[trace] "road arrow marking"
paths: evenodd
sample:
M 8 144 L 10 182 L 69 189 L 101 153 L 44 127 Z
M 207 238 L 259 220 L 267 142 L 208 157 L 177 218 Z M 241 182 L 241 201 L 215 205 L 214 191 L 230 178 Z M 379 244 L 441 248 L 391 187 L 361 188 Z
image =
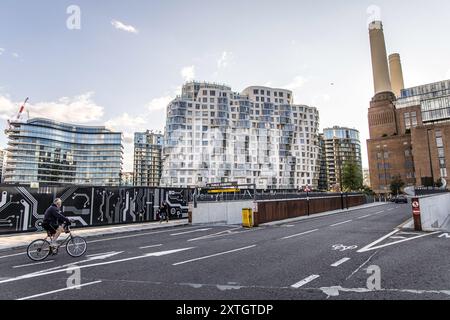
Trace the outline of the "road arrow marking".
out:
M 73 263 L 67 268 L 49 271 L 50 270 L 45 270 L 38 272 L 27 274 L 21 276 L 0 281 L 0 284 L 12 282 L 22 280 L 44 276 L 48 275 L 76 270 L 93 267 L 106 265 L 129 261 L 146 258 L 154 256 L 161 256 L 178 252 L 189 250 L 195 247 L 188 247 L 190 248 L 185 248 L 174 250 L 158 252 L 148 254 L 144 255 L 127 258 L 116 260 L 109 261 L 90 264 L 82 266 L 78 266 Z

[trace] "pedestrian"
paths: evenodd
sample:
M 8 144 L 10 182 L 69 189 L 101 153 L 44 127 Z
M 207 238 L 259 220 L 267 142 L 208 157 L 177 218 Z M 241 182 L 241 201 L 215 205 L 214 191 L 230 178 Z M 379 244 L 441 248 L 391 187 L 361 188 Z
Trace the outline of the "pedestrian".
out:
M 169 221 L 170 208 L 169 206 L 166 201 L 164 204 L 164 210 L 167 224 Z
M 165 208 L 164 204 L 161 204 L 158 210 L 159 218 L 161 224 L 162 222 L 163 221 L 165 212 Z

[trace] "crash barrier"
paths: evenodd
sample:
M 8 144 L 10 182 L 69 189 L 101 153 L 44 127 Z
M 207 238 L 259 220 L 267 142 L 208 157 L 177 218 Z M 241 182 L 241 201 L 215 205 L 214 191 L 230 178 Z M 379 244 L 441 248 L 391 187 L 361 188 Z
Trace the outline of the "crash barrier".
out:
M 37 189 L 21 186 L 0 185 L 0 234 L 36 231 L 42 230 L 42 222 L 45 211 L 52 203 L 55 198 L 61 198 L 63 202 L 62 210 L 67 217 L 75 221 L 75 227 L 83 227 L 145 222 L 158 221 L 158 208 L 165 201 L 167 202 L 171 219 L 188 218 L 188 202 L 192 200 L 192 189 L 151 188 L 141 187 L 75 187 L 42 187 Z
M 450 194 L 448 193 L 425 197 L 413 198 L 411 202 L 415 229 L 418 231 L 450 231 Z
M 341 195 L 331 196 L 319 198 L 303 199 L 270 200 L 257 202 L 257 219 L 259 224 L 282 220 L 316 214 L 335 210 L 346 209 L 368 203 L 366 196 L 361 194 L 357 195 L 349 195 L 343 194 Z

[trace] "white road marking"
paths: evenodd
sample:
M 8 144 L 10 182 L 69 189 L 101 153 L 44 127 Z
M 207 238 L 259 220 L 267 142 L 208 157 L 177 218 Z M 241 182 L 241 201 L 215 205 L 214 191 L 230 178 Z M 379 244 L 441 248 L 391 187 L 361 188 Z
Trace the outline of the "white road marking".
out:
M 166 251 L 150 253 L 144 255 L 133 257 L 116 260 L 91 264 L 86 265 L 82 266 L 77 266 L 73 264 L 67 268 L 56 270 L 50 269 L 54 271 L 42 270 L 42 271 L 24 275 L 17 277 L 4 280 L 0 281 L 0 284 L 27 279 L 49 275 L 64 272 L 71 271 L 76 269 L 80 269 L 93 267 L 112 264 L 129 261 L 151 257 L 157 257 L 171 254 L 192 249 L 195 247 L 188 247 L 190 248 L 185 248 Z
M 284 237 L 279 240 L 285 239 L 289 239 L 295 237 L 296 237 L 307 234 L 314 232 L 319 230 L 320 229 L 316 229 L 312 230 L 296 234 L 289 236 Z
M 375 246 L 377 244 L 399 232 L 399 229 L 395 229 L 394 231 L 369 244 L 356 252 L 360 253 L 378 249 L 396 244 L 402 243 L 403 242 L 412 240 L 440 233 L 442 231 L 438 231 L 431 233 L 423 234 L 418 236 L 412 237 L 405 239 L 388 243 L 383 245 Z
M 46 261 L 34 263 L 22 265 L 14 266 L 11 268 L 21 268 L 25 267 L 38 265 L 51 263 L 55 261 L 53 260 L 48 260 L 50 261 Z
M 373 254 L 362 264 L 354 271 L 353 270 L 352 274 L 347 277 L 346 280 L 350 279 L 355 273 L 356 273 L 365 265 L 379 252 L 377 251 Z
M 395 209 L 396 208 L 389 208 L 391 209 L 387 209 L 387 211 L 391 211 Z
M 319 289 L 329 297 L 334 297 L 339 296 L 340 291 L 344 292 L 367 293 L 373 293 L 374 291 L 367 288 L 344 288 L 340 286 L 336 286 L 332 287 L 323 287 Z M 399 292 L 403 293 L 422 294 L 443 294 L 450 295 L 450 290 L 422 290 L 400 289 L 382 289 L 380 290 L 374 290 L 377 292 Z
M 350 220 L 346 221 L 338 223 L 331 225 L 329 226 L 332 227 L 348 223 L 353 221 L 354 220 Z
M 363 219 L 367 217 L 370 217 L 372 215 L 370 214 L 366 215 L 365 215 L 361 217 L 357 218 L 358 219 Z
M 407 239 L 407 237 L 399 236 L 393 236 L 388 239 Z
M 446 239 L 450 238 L 450 233 L 443 233 L 443 234 L 438 237 L 441 238 L 446 238 Z
M 384 210 L 380 211 L 377 212 L 373 214 L 376 215 L 377 215 L 382 213 L 386 211 Z
M 290 286 L 293 288 L 297 289 L 316 279 L 320 277 L 319 275 L 312 275 Z
M 211 228 L 206 228 L 204 229 L 199 229 L 183 232 L 178 233 L 170 234 L 170 236 L 174 236 L 187 234 L 192 233 L 198 232 L 202 232 L 211 230 Z
M 0 259 L 11 257 L 22 255 L 27 254 L 23 252 L 23 253 L 12 254 L 10 255 L 0 256 Z
M 115 251 L 109 251 L 111 252 L 100 253 L 88 255 L 85 256 L 89 258 L 92 257 L 99 256 L 109 254 L 114 252 L 115 254 Z
M 102 254 L 97 255 L 89 257 L 88 258 L 87 260 L 89 261 L 96 260 L 104 260 L 119 254 L 123 253 L 123 251 L 119 251 L 121 252 L 113 252 Z
M 134 237 L 138 237 L 148 235 L 165 233 L 172 232 L 174 232 L 173 228 L 170 228 L 170 230 L 166 230 L 160 231 L 150 232 L 134 234 L 126 236 L 112 237 L 113 238 L 100 239 L 86 242 L 89 244 L 92 243 L 108 241 L 115 240 L 125 239 Z M 183 230 L 185 230 L 197 228 L 198 227 L 191 227 L 187 228 L 183 228 Z
M 44 296 L 49 295 L 60 292 L 70 290 L 79 289 L 79 288 L 91 285 L 97 284 L 103 282 L 99 280 L 100 281 L 96 281 L 75 286 L 61 289 L 47 292 L 26 297 L 18 299 L 16 300 L 27 300 Z
M 231 229 L 222 231 L 216 233 L 203 236 L 187 240 L 189 242 L 195 241 L 208 239 L 218 237 L 241 233 L 249 232 L 252 230 L 246 230 L 237 232 L 233 230 L 238 230 L 243 228 L 241 227 Z
M 156 245 L 152 245 L 140 247 L 139 249 L 144 249 L 158 247 L 162 246 L 162 244 L 158 244 Z
M 175 266 L 192 262 L 207 259 L 213 257 L 214 257 L 240 251 L 256 247 L 256 245 L 253 245 L 249 246 L 241 248 L 228 251 L 224 252 L 217 253 L 215 254 L 197 258 L 184 261 L 172 264 Z
M 350 258 L 344 258 L 332 264 L 331 267 L 336 267 L 350 260 Z

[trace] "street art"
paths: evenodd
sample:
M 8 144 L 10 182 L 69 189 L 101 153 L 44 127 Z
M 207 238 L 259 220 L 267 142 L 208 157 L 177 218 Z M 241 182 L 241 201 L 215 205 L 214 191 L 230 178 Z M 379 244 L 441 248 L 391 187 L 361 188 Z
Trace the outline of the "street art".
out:
M 190 189 L 176 189 L 133 187 L 71 187 L 67 188 L 49 187 L 34 189 L 18 186 L 0 186 L 0 234 L 19 232 L 42 231 L 42 223 L 45 211 L 55 198 L 60 197 L 63 201 L 62 210 L 66 216 L 75 221 L 76 227 L 96 226 L 140 222 L 149 222 L 158 220 L 158 208 L 165 201 L 169 204 L 171 219 L 188 218 L 188 203 L 193 195 Z

